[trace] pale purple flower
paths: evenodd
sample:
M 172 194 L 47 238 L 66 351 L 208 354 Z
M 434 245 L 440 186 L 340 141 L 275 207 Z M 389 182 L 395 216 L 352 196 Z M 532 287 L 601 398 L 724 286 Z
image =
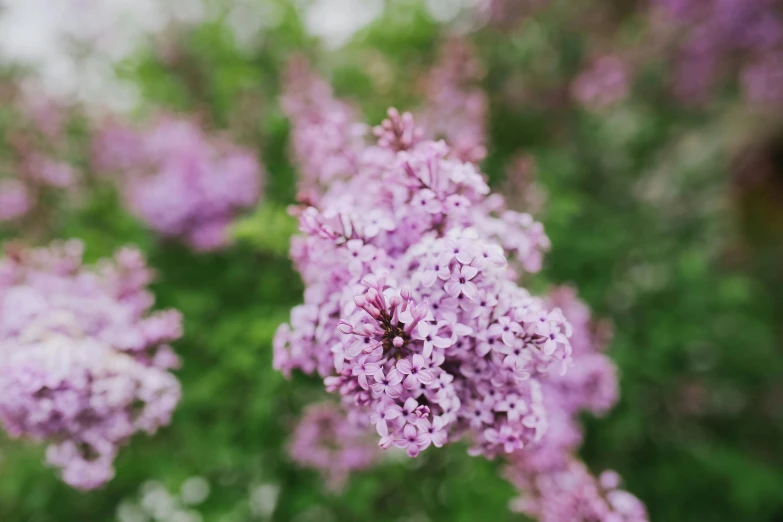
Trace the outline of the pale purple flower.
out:
M 476 345 L 476 351 L 479 356 L 483 357 L 490 353 L 493 350 L 497 351 L 501 350 L 502 342 L 499 336 L 491 335 L 487 332 L 482 332 L 478 337 Z
M 425 322 L 420 322 L 416 331 L 412 334 L 412 338 L 423 342 L 423 348 L 422 355 L 427 358 L 431 357 L 434 347 L 444 349 L 450 347 L 453 343 L 451 338 L 438 336 L 439 330 L 448 323 L 442 322 L 435 325 Z M 423 359 L 421 364 L 424 365 Z
M 382 369 L 373 375 L 377 383 L 371 385 L 372 393 L 377 396 L 385 394 L 392 398 L 398 398 L 402 393 L 402 378 L 400 374 L 396 369 L 391 369 L 386 376 Z
M 446 251 L 442 257 L 442 259 L 448 262 L 452 259 L 456 259 L 460 264 L 467 265 L 471 263 L 475 257 L 476 246 L 473 241 L 469 241 L 464 238 L 452 237 L 448 237 L 445 242 Z M 493 247 L 487 244 L 486 249 L 492 248 Z
M 511 453 L 516 450 L 520 449 L 524 446 L 518 435 L 510 425 L 504 423 L 499 430 L 492 428 L 490 428 L 484 431 L 484 435 L 490 443 L 502 446 L 503 450 L 507 453 Z
M 425 449 L 431 444 L 438 448 L 442 447 L 447 442 L 448 436 L 446 429 L 447 423 L 442 417 L 438 416 L 438 417 L 433 418 L 432 422 L 425 418 L 420 420 L 417 425 L 421 431 L 421 440 Z
M 402 359 L 397 362 L 396 368 L 400 374 L 406 375 L 404 382 L 404 386 L 409 389 L 413 388 L 418 383 L 425 385 L 431 384 L 434 380 L 433 374 L 427 368 L 425 358 L 418 354 L 414 354 L 411 360 L 406 359 Z
M 469 265 L 464 265 L 452 273 L 450 280 L 445 283 L 444 288 L 451 296 L 456 297 L 461 293 L 470 299 L 475 300 L 478 290 L 476 284 L 471 281 L 478 273 L 478 269 Z
M 518 369 L 523 369 L 529 366 L 532 360 L 532 357 L 529 351 L 525 348 L 524 341 L 517 339 L 510 345 L 503 344 L 497 351 L 504 355 L 503 360 L 503 364 L 506 366 Z
M 466 407 L 468 414 L 468 419 L 472 428 L 478 430 L 485 425 L 491 425 L 495 419 L 491 407 L 484 403 L 475 400 L 474 402 Z
M 377 362 L 372 362 L 375 358 L 368 355 L 362 355 L 352 369 L 352 375 L 357 377 L 357 381 L 362 388 L 366 390 L 369 389 L 368 377 L 374 377 L 377 373 L 381 371 L 380 366 Z
M 398 404 L 379 403 L 376 407 L 376 411 L 371 415 L 370 420 L 375 426 L 379 435 L 383 436 L 387 436 L 389 432 L 387 422 L 401 417 L 403 411 Z
M 414 208 L 418 208 L 425 212 L 432 214 L 438 214 L 442 212 L 443 208 L 442 203 L 437 199 L 436 195 L 432 190 L 426 189 L 421 189 L 413 198 L 412 203 Z
M 347 242 L 346 247 L 351 258 L 349 269 L 355 273 L 361 273 L 363 267 L 363 263 L 370 261 L 374 258 L 376 249 L 371 245 L 367 245 L 361 240 L 355 239 Z
M 497 323 L 491 324 L 487 331 L 489 335 L 499 336 L 505 345 L 510 346 L 514 346 L 517 342 L 517 335 L 521 333 L 522 329 L 521 325 L 513 321 L 508 317 L 504 316 L 499 318 Z
M 402 432 L 401 436 L 395 439 L 394 445 L 398 447 L 406 450 L 409 457 L 415 457 L 429 444 L 428 435 L 421 432 L 415 424 L 406 424 Z
M 515 422 L 528 412 L 527 404 L 522 398 L 515 395 L 508 395 L 502 400 L 496 403 L 494 407 L 494 411 L 505 413 L 509 421 Z

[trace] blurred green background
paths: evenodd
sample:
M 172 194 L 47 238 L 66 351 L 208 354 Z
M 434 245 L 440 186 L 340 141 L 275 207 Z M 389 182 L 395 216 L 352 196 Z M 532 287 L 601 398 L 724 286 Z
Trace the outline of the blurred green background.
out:
M 271 340 L 276 328 L 301 299 L 302 284 L 287 259 L 287 238 L 296 228 L 284 210 L 295 198 L 295 170 L 289 158 L 288 124 L 278 104 L 282 73 L 292 52 L 305 53 L 333 85 L 337 94 L 356 104 L 371 123 L 379 122 L 388 106 L 414 110 L 422 104 L 421 82 L 447 36 L 466 32 L 486 70 L 482 85 L 490 97 L 489 154 L 482 167 L 496 189 L 506 187 L 506 167 L 518 152 L 535 158 L 537 184 L 547 197 L 539 215 L 553 244 L 542 275 L 530 284 L 538 291 L 550 283 L 572 283 L 597 315 L 614 323 L 614 338 L 609 352 L 621 370 L 621 403 L 604 419 L 587 418 L 583 457 L 593 470 L 616 469 L 656 521 L 783 522 L 783 288 L 780 261 L 783 251 L 783 142 L 780 112 L 752 111 L 729 83 L 708 103 L 693 108 L 666 96 L 666 59 L 640 59 L 629 97 L 599 112 L 576 105 L 562 92 L 598 40 L 603 48 L 632 49 L 643 41 L 642 19 L 625 2 L 553 2 L 511 30 L 488 26 L 467 32 L 459 17 L 449 23 L 437 20 L 425 2 L 389 1 L 378 18 L 358 30 L 343 46 L 325 45 L 307 29 L 300 3 L 256 2 L 269 21 L 250 43 L 238 39 L 227 10 L 197 22 L 168 24 L 115 64 L 114 73 L 141 95 L 130 118 L 141 118 L 159 108 L 198 114 L 210 129 L 228 129 L 237 142 L 256 149 L 268 172 L 265 201 L 235 227 L 238 243 L 221 253 L 198 254 L 177 243 L 160 241 L 123 210 L 113 189 L 89 169 L 89 118 L 73 116 L 71 161 L 93 181 L 79 204 L 53 208 L 58 218 L 42 233 L 3 227 L 0 237 L 42 242 L 54 237 L 83 237 L 89 259 L 101 258 L 123 244 L 138 243 L 159 275 L 153 289 L 160 307 L 174 307 L 185 313 L 185 337 L 174 346 L 184 363 L 178 374 L 185 393 L 171 425 L 153 437 L 137 436 L 119 455 L 116 478 L 102 490 L 82 494 L 65 486 L 42 463 L 42 447 L 0 438 L 0 520 L 14 522 L 141 520 L 142 507 L 165 489 L 169 503 L 189 503 L 191 520 L 218 521 L 507 521 L 524 519 L 507 511 L 513 488 L 498 476 L 497 464 L 467 457 L 463 444 L 425 453 L 417 460 L 391 459 L 371 471 L 355 474 L 342 494 L 327 493 L 317 472 L 298 468 L 286 454 L 287 438 L 303 406 L 326 396 L 318 379 L 297 375 L 289 382 L 271 368 Z M 746 169 L 764 169 L 770 175 L 750 187 L 742 182 Z M 580 24 L 584 13 L 605 12 L 604 25 Z M 13 124 L 13 107 L 1 107 L 0 131 Z M 6 81 L 15 82 L 32 71 L 7 67 Z M 193 479 L 208 486 L 208 495 L 192 495 Z

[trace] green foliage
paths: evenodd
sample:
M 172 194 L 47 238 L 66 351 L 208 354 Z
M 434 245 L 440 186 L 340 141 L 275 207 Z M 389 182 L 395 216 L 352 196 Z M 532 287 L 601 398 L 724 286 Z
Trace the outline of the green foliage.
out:
M 731 194 L 725 149 L 732 140 L 732 121 L 719 112 L 684 111 L 663 102 L 655 88 L 656 70 L 643 71 L 646 81 L 632 98 L 605 113 L 593 113 L 544 97 L 520 104 L 509 100 L 509 87 L 517 76 L 534 77 L 533 92 L 541 93 L 574 74 L 585 49 L 583 36 L 555 23 L 555 13 L 543 13 L 535 26 L 512 36 L 485 29 L 474 38 L 488 71 L 484 83 L 491 99 L 490 154 L 484 166 L 494 186 L 503 184 L 505 163 L 519 150 L 535 156 L 548 199 L 544 221 L 553 246 L 544 270 L 545 283 L 573 283 L 597 314 L 613 321 L 616 334 L 610 352 L 622 371 L 622 402 L 604 419 L 586 418 L 584 457 L 594 470 L 617 469 L 630 489 L 647 503 L 653 520 L 673 521 L 778 521 L 783 517 L 783 465 L 781 411 L 781 282 L 753 251 L 737 262 L 728 253 L 743 246 L 727 202 Z M 27 443 L 0 440 L 0 521 L 112 521 L 119 502 L 134 497 L 143 481 L 158 480 L 174 492 L 190 475 L 208 478 L 213 491 L 201 509 L 205 521 L 255 520 L 247 499 L 254 484 L 279 484 L 280 498 L 271 521 L 520 521 L 506 509 L 513 490 L 498 475 L 498 464 L 468 457 L 463 446 L 427 452 L 418 460 L 390 460 L 372 471 L 356 474 L 342 494 L 327 493 L 316 473 L 295 467 L 285 453 L 288 436 L 303 405 L 325 398 L 321 381 L 297 375 L 290 382 L 271 369 L 271 344 L 275 329 L 301 299 L 302 285 L 285 255 L 295 224 L 284 208 L 295 199 L 294 169 L 287 157 L 288 126 L 276 103 L 284 62 L 293 51 L 319 57 L 318 68 L 330 72 L 337 92 L 354 100 L 375 123 L 390 104 L 410 109 L 420 97 L 416 80 L 433 63 L 443 31 L 416 2 L 392 2 L 385 17 L 360 32 L 345 50 L 331 54 L 320 51 L 305 33 L 294 9 L 280 0 L 280 25 L 266 29 L 255 48 L 241 48 L 221 20 L 173 32 L 168 56 L 153 45 L 119 66 L 119 74 L 139 87 L 145 102 L 141 116 L 159 107 L 198 114 L 213 129 L 226 129 L 244 145 L 255 146 L 267 169 L 266 201 L 233 228 L 238 243 L 222 253 L 198 255 L 177 244 L 161 242 L 123 211 L 113 191 L 99 187 L 87 204 L 58 223 L 55 236 L 84 238 L 93 260 L 128 242 L 142 246 L 159 275 L 154 289 L 159 307 L 175 307 L 185 314 L 185 337 L 174 346 L 182 358 L 183 400 L 171 425 L 153 437 L 137 436 L 119 456 L 116 479 L 100 491 L 84 494 L 69 489 L 41 465 L 42 449 Z

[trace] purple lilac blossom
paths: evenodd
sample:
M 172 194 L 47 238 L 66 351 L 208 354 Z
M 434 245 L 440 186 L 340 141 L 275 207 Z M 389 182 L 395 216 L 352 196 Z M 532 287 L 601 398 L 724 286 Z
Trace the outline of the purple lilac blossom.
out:
M 330 403 L 308 405 L 294 431 L 289 451 L 293 460 L 303 466 L 319 470 L 323 476 L 328 488 L 333 491 L 341 491 L 351 472 L 369 468 L 377 462 L 380 455 L 378 448 L 368 431 L 355 423 L 350 421 L 338 405 Z
M 428 140 L 411 115 L 390 109 L 386 120 L 372 130 L 377 144 L 334 151 L 348 156 L 356 171 L 304 191 L 293 213 L 299 218 L 301 235 L 292 238 L 291 256 L 305 283 L 305 303 L 293 309 L 290 324 L 281 324 L 274 338 L 274 367 L 287 375 L 296 369 L 323 377 L 327 391 L 340 394 L 347 424 L 357 428 L 375 428 L 380 448 L 400 447 L 412 458 L 431 446 L 439 447 L 464 437 L 473 443 L 470 454 L 516 458 L 532 449 L 531 460 L 569 462 L 582 437 L 573 413 L 580 408 L 603 412 L 615 402 L 617 391 L 614 365 L 594 347 L 606 336 L 591 326 L 589 312 L 570 290 L 558 290 L 544 301 L 513 283 L 521 273 L 538 272 L 549 243 L 542 226 L 528 214 L 509 210 L 502 196 L 490 193 L 484 177 L 469 160 L 464 162 L 444 142 Z M 581 367 L 572 369 L 571 326 L 559 306 L 572 316 L 577 330 L 574 340 Z M 315 119 L 310 133 L 314 140 L 319 134 Z
M 96 165 L 101 168 L 120 173 L 123 196 L 132 212 L 156 231 L 165 237 L 179 237 L 195 249 L 205 251 L 222 248 L 230 242 L 228 227 L 242 210 L 252 207 L 260 198 L 263 170 L 252 151 L 244 149 L 221 138 L 207 135 L 191 120 L 162 116 L 151 126 L 138 132 L 111 124 L 97 136 L 93 149 Z
M 542 301 L 514 283 L 509 260 L 528 273 L 540 269 L 542 249 L 548 245 L 541 227 L 529 216 L 505 209 L 500 195 L 491 196 L 484 178 L 473 164 L 455 159 L 444 142 L 407 140 L 403 138 L 416 135 L 411 117 L 390 110 L 389 120 L 376 129 L 380 145 L 364 147 L 356 175 L 327 189 L 316 206 L 303 205 L 298 212 L 302 235 L 292 239 L 292 257 L 306 284 L 305 304 L 292 310 L 291 324 L 281 325 L 275 339 L 275 367 L 288 375 L 294 368 L 323 376 L 328 391 L 338 392 L 353 422 L 375 426 L 381 448 L 400 447 L 413 457 L 430 446 L 439 447 L 466 434 L 473 442 L 472 452 L 490 457 L 513 452 L 542 438 L 547 424 L 541 383 L 551 375 L 558 375 L 570 365 L 570 327 L 558 309 L 548 309 Z
M 7 255 L 0 260 L 0 422 L 11 437 L 33 439 L 47 444 L 46 462 L 61 470 L 63 480 L 73 487 L 87 490 L 99 487 L 114 476 L 113 462 L 118 450 L 136 431 L 154 433 L 159 427 L 168 424 L 180 396 L 179 382 L 168 370 L 178 365 L 178 359 L 168 344 L 181 336 L 181 315 L 173 310 L 150 312 L 154 297 L 145 289 L 153 276 L 140 252 L 129 248 L 118 251 L 113 258 L 100 261 L 93 267 L 82 266 L 82 243 L 72 240 L 64 243 L 54 243 L 49 248 L 31 249 L 9 245 Z

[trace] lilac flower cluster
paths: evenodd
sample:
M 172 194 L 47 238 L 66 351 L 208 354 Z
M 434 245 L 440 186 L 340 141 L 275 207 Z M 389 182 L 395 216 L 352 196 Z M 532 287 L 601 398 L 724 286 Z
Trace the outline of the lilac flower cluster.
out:
M 294 431 L 289 452 L 292 458 L 302 466 L 314 468 L 321 472 L 329 489 L 339 491 L 344 485 L 351 471 L 367 469 L 375 464 L 379 457 L 379 450 L 366 429 L 349 420 L 336 404 L 322 403 L 308 406 Z
M 306 60 L 300 56 L 295 56 L 289 63 L 286 73 L 285 93 L 282 99 L 282 106 L 291 123 L 293 151 L 298 163 L 300 178 L 300 189 L 312 197 L 326 184 L 340 178 L 352 175 L 357 171 L 359 158 L 362 148 L 362 139 L 367 127 L 356 122 L 356 113 L 347 103 L 334 98 L 330 85 L 312 72 Z
M 61 159 L 68 151 L 64 129 L 68 115 L 64 108 L 44 98 L 39 98 L 34 101 L 21 95 L 14 85 L 0 86 L 0 104 L 14 112 L 0 121 L 0 131 L 9 150 L 0 155 L 0 222 L 16 222 L 52 205 L 51 193 L 72 187 L 78 177 L 71 165 Z M 6 128 L 5 121 L 11 125 Z
M 648 518 L 644 505 L 635 496 L 618 488 L 620 481 L 616 473 L 609 471 L 602 473 L 597 479 L 590 474 L 582 462 L 572 460 L 563 468 L 553 472 L 536 475 L 534 480 L 525 475 L 514 478 L 528 495 L 516 499 L 512 504 L 512 510 L 535 517 L 539 522 L 647 522 Z
M 478 85 L 484 74 L 483 67 L 468 40 L 452 39 L 443 46 L 439 63 L 430 71 L 426 81 L 425 108 L 420 117 L 422 127 L 428 136 L 444 139 L 451 147 L 451 154 L 462 161 L 478 163 L 486 157 L 486 121 L 488 117 L 488 100 L 486 94 Z
M 280 325 L 274 340 L 274 367 L 288 376 L 294 369 L 323 376 L 327 391 L 339 394 L 346 414 L 316 412 L 342 424 L 351 439 L 366 427 L 375 428 L 381 448 L 399 447 L 413 458 L 431 446 L 439 447 L 463 437 L 472 443 L 469 453 L 488 457 L 507 456 L 515 483 L 526 490 L 527 513 L 544 514 L 540 503 L 559 500 L 542 497 L 533 482 L 552 480 L 582 468 L 587 479 L 593 480 L 573 455 L 582 440 L 576 415 L 584 409 L 603 413 L 616 401 L 618 387 L 613 364 L 598 348 L 604 344 L 607 331 L 592 324 L 589 312 L 570 289 L 558 289 L 545 299 L 536 298 L 514 282 L 520 274 L 538 272 L 549 243 L 542 227 L 530 215 L 509 210 L 503 197 L 491 192 L 474 163 L 478 156 L 458 154 L 446 142 L 429 140 L 410 114 L 390 109 L 386 120 L 373 129 L 374 146 L 359 139 L 361 126 L 348 117 L 340 127 L 327 118 L 308 120 L 308 146 L 293 148 L 299 155 L 326 150 L 333 163 L 352 165 L 332 175 L 304 179 L 300 205 L 292 210 L 299 220 L 301 235 L 292 239 L 291 256 L 305 283 L 305 303 L 293 309 L 290 324 Z M 357 465 L 338 450 L 315 458 L 308 451 L 331 437 L 336 429 L 318 430 L 309 419 L 300 427 L 308 436 L 298 435 L 291 451 L 297 460 L 324 470 L 334 467 L 341 481 Z M 594 498 L 583 495 L 600 512 L 598 499 L 606 502 L 602 521 L 643 520 L 644 508 L 634 497 L 602 482 Z M 324 106 L 339 106 L 323 83 Z M 610 518 L 637 509 L 641 517 Z M 564 507 L 560 518 L 547 518 L 553 522 L 571 521 Z M 530 161 L 520 160 L 521 168 L 529 178 Z M 297 105 L 296 93 L 290 90 L 288 104 Z M 299 95 L 309 99 L 306 88 Z
M 287 374 L 293 369 L 322 374 L 328 391 L 339 393 L 352 422 L 374 425 L 382 448 L 398 446 L 414 457 L 431 445 L 438 447 L 467 434 L 473 443 L 472 453 L 490 456 L 512 453 L 542 438 L 548 423 L 541 383 L 550 375 L 564 372 L 570 364 L 570 327 L 558 309 L 548 309 L 545 303 L 514 283 L 510 260 L 527 272 L 540 268 L 541 249 L 548 245 L 541 227 L 528 216 L 504 209 L 501 196 L 488 196 L 488 185 L 472 163 L 456 160 L 443 142 L 409 139 L 418 135 L 411 117 L 391 110 L 387 121 L 376 129 L 378 145 L 364 148 L 356 175 L 327 189 L 316 206 L 305 206 L 298 212 L 302 235 L 293 239 L 291 255 L 306 284 L 305 304 L 294 309 L 290 325 L 281 325 L 275 339 L 275 367 Z
M 658 0 L 653 4 L 664 12 L 666 24 L 675 24 L 680 33 L 676 47 L 678 62 L 676 67 L 675 88 L 677 94 L 687 101 L 702 101 L 722 74 L 726 72 L 727 64 L 738 63 L 740 70 L 740 78 L 749 101 L 768 103 L 783 100 L 783 24 L 783 11 L 778 0 Z
M 588 68 L 583 71 L 573 82 L 571 86 L 572 96 L 582 105 L 589 108 L 600 109 L 610 106 L 622 100 L 627 96 L 629 88 L 628 81 L 628 72 L 624 63 L 618 56 L 608 55 L 599 58 Z
M 545 407 L 549 415 L 549 429 L 547 435 L 539 442 L 510 456 L 506 468 L 506 477 L 521 491 L 521 496 L 512 502 L 512 509 L 526 514 L 542 522 L 644 522 L 648 519 L 644 507 L 636 497 L 619 489 L 619 475 L 610 471 L 605 472 L 596 480 L 575 455 L 582 440 L 578 416 L 583 410 L 601 415 L 613 406 L 618 396 L 616 370 L 610 359 L 601 352 L 608 338 L 606 325 L 592 322 L 588 308 L 576 298 L 576 292 L 566 286 L 550 291 L 548 305 L 558 307 L 572 326 L 571 340 L 573 363 L 572 368 L 564 375 L 555 376 L 542 382 Z
M 123 194 L 128 206 L 134 214 L 163 236 L 181 238 L 196 250 L 214 250 L 225 246 L 229 241 L 228 227 L 242 210 L 252 207 L 260 197 L 263 170 L 252 151 L 244 149 L 219 137 L 208 136 L 191 120 L 162 116 L 150 127 L 139 131 L 115 125 L 109 125 L 96 136 L 94 147 L 95 162 L 99 169 L 118 172 Z
M 169 371 L 179 362 L 167 343 L 181 337 L 181 315 L 173 310 L 150 313 L 153 297 L 145 288 L 152 278 L 141 253 L 132 249 L 119 250 L 112 260 L 102 260 L 93 268 L 82 266 L 82 244 L 74 240 L 40 249 L 28 249 L 11 245 L 0 263 L 0 422 L 12 437 L 21 437 L 48 442 L 47 463 L 61 469 L 64 482 L 80 489 L 93 489 L 110 480 L 114 473 L 112 464 L 119 448 L 137 431 L 154 433 L 158 427 L 168 424 L 180 396 L 179 382 Z

